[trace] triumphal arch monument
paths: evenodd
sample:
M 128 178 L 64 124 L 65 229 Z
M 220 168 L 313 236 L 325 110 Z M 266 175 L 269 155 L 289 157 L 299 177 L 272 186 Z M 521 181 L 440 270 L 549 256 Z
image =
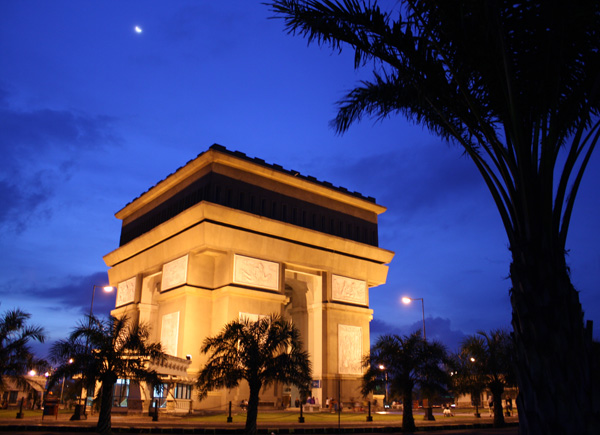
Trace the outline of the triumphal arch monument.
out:
M 133 320 L 150 324 L 154 341 L 160 341 L 170 358 L 156 368 L 163 377 L 165 388 L 156 390 L 126 384 L 117 392 L 115 402 L 142 409 L 157 395 L 168 410 L 225 409 L 230 400 L 235 405 L 248 398 L 247 385 L 235 389 L 214 391 L 200 402 L 193 390 L 194 380 L 208 357 L 199 351 L 204 338 L 218 334 L 227 322 L 245 317 L 255 319 L 276 312 L 291 320 L 299 329 L 313 368 L 312 395 L 323 405 L 327 397 L 341 397 L 341 401 L 360 400 L 361 357 L 370 349 L 369 325 L 373 313 L 369 306 L 369 290 L 385 283 L 392 252 L 378 247 L 378 215 L 387 210 L 371 198 L 277 165 L 214 145 L 149 189 L 115 214 L 122 222 L 119 247 L 105 256 L 110 283 L 117 288 L 116 308 L 111 313 L 116 316 L 126 313 Z M 297 389 L 277 383 L 261 392 L 260 404 L 278 406 L 293 405 L 298 395 Z

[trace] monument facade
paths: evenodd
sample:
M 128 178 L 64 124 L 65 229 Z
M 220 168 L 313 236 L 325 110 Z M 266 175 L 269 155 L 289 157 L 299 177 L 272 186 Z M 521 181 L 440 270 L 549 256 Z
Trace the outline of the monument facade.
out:
M 377 216 L 386 210 L 373 199 L 276 165 L 213 145 L 206 151 L 132 201 L 115 215 L 122 221 L 120 247 L 103 257 L 109 268 L 109 282 L 118 289 L 114 316 L 126 314 L 133 320 L 150 324 L 155 341 L 160 340 L 170 359 L 158 369 L 164 380 L 164 387 L 155 390 L 129 385 L 123 394 L 127 406 L 144 408 L 154 396 L 170 410 L 225 409 L 229 401 L 237 405 L 248 397 L 247 385 L 236 389 L 214 391 L 200 403 L 193 391 L 193 384 L 207 357 L 199 351 L 204 338 L 218 334 L 227 322 L 246 317 L 254 320 L 275 312 L 292 321 L 300 331 L 304 346 L 310 355 L 313 372 L 312 395 L 323 405 L 327 397 L 340 397 L 344 402 L 360 399 L 361 358 L 370 349 L 369 328 L 372 312 L 369 306 L 369 289 L 385 283 L 393 253 L 378 247 Z M 261 392 L 261 403 L 266 406 L 293 406 L 298 394 L 296 389 L 286 385 L 275 384 Z

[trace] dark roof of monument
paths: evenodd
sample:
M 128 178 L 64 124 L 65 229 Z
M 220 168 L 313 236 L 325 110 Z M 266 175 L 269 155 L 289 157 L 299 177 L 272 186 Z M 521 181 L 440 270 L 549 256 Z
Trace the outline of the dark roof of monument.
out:
M 335 186 L 331 183 L 326 181 L 320 181 L 312 176 L 305 176 L 294 170 L 288 170 L 277 164 L 270 164 L 259 158 L 248 157 L 245 153 L 238 151 L 232 151 L 221 145 L 217 144 L 212 144 L 208 150 L 201 153 L 193 159 L 189 161 L 174 172 L 170 174 L 162 180 L 158 181 L 155 185 L 151 187 L 128 203 L 125 207 L 132 203 L 147 193 L 163 181 L 176 173 L 208 151 L 211 150 L 227 154 L 252 163 L 263 166 L 282 173 L 288 174 L 325 187 L 368 201 L 372 203 L 376 203 L 375 198 L 369 196 L 367 197 L 356 191 L 352 192 L 343 187 Z

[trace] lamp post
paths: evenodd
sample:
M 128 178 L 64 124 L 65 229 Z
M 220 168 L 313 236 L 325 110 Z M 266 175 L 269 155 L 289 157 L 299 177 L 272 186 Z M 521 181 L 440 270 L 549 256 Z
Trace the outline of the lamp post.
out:
M 423 333 L 423 337 L 425 341 L 426 339 L 425 321 L 424 306 L 424 299 L 422 298 L 418 298 L 402 297 L 402 302 L 405 304 L 409 304 L 413 301 L 420 300 L 422 303 L 422 315 Z
M 386 369 L 387 368 L 383 365 L 379 365 L 379 369 L 383 371 L 385 376 L 385 380 L 384 397 L 384 405 L 383 403 L 384 410 L 385 412 L 386 407 L 386 403 L 387 403 L 389 399 L 388 390 L 388 375 Z
M 51 373 L 47 371 L 44 374 L 45 378 L 45 382 L 44 387 L 41 393 L 41 402 L 42 406 L 46 406 L 44 404 L 44 394 L 47 390 L 48 383 L 48 379 Z M 48 392 L 48 396 L 50 394 L 49 390 Z
M 63 375 L 62 383 L 61 387 L 61 391 L 59 400 L 59 404 L 63 404 L 63 396 L 65 379 L 65 375 Z M 75 361 L 71 357 L 68 361 L 69 364 L 71 364 Z
M 102 287 L 103 291 L 107 293 L 111 293 L 114 289 L 115 288 L 111 286 L 99 285 L 93 285 L 93 288 L 90 308 L 89 321 L 89 326 L 91 326 L 91 321 L 93 314 L 93 308 L 95 292 L 96 288 Z M 83 415 L 86 415 L 86 407 L 88 394 L 87 387 L 86 389 L 86 400 L 83 405 Z M 87 352 L 87 346 L 88 348 L 87 337 L 86 339 L 86 354 Z M 83 387 L 84 385 L 82 381 L 82 383 L 82 394 L 83 392 Z
M 90 312 L 90 319 L 93 314 L 93 307 L 94 301 L 95 291 L 97 287 L 101 287 L 102 288 L 104 292 L 109 293 L 113 291 L 114 289 L 115 288 L 111 286 L 93 285 L 92 297 L 91 301 Z
M 426 340 L 425 320 L 424 307 L 424 298 L 418 298 L 402 297 L 402 302 L 405 304 L 409 304 L 413 301 L 420 300 L 422 304 L 422 314 L 423 334 L 423 338 L 425 342 Z M 435 420 L 432 410 L 432 405 L 428 397 L 429 403 L 426 412 L 425 416 L 425 420 L 431 421 Z
M 86 391 L 86 402 L 83 403 L 83 410 L 81 406 L 81 401 L 83 397 L 84 381 L 84 377 L 82 372 L 82 383 L 78 406 L 76 405 L 74 413 L 70 420 L 79 420 L 86 417 L 87 388 Z M 92 295 L 88 322 L 88 326 L 91 326 L 91 321 L 93 314 L 93 307 L 95 295 L 95 291 L 97 287 L 102 288 L 104 292 L 109 293 L 113 291 L 114 287 L 110 286 L 100 285 L 93 285 Z M 85 349 L 87 354 L 88 341 L 86 337 L 86 344 Z

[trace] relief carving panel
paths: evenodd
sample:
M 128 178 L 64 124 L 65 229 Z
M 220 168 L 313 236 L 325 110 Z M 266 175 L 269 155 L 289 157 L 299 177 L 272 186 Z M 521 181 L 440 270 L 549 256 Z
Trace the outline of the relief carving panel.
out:
M 117 292 L 115 308 L 129 303 L 134 302 L 135 297 L 136 283 L 136 276 L 117 284 Z
M 163 269 L 161 291 L 167 290 L 187 283 L 187 277 L 188 255 L 184 256 L 163 265 Z
M 170 355 L 177 356 L 178 331 L 179 323 L 179 312 L 169 313 L 170 314 L 163 315 L 162 319 L 161 332 L 161 344 L 165 353 Z
M 233 281 L 235 283 L 275 290 L 279 290 L 279 263 L 267 261 L 239 255 L 234 255 L 234 274 Z
M 357 326 L 344 325 L 340 324 L 338 326 L 338 372 L 341 374 L 362 374 L 362 328 Z
M 345 277 L 337 275 L 332 275 L 332 299 L 335 300 L 364 305 L 367 305 L 367 285 L 365 281 Z

